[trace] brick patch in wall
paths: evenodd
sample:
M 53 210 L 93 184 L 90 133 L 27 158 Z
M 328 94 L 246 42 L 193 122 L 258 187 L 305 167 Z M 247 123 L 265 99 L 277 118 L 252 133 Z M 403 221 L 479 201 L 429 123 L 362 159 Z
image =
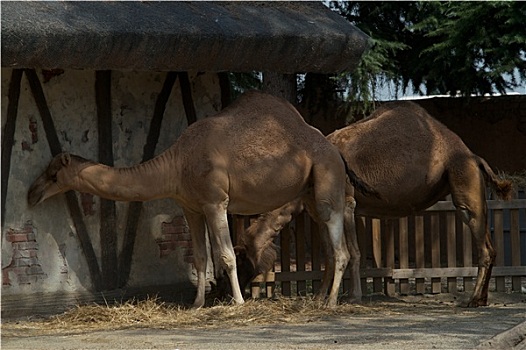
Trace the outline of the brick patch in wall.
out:
M 173 251 L 175 251 L 178 247 L 183 248 L 185 262 L 189 263 L 193 263 L 193 253 L 191 237 L 188 226 L 184 217 L 184 216 L 173 217 L 175 218 L 170 222 L 163 222 L 161 225 L 161 238 L 156 240 L 160 250 L 160 258 L 164 257 L 168 255 Z
M 27 222 L 21 229 L 8 229 L 6 232 L 6 240 L 12 244 L 13 253 L 10 264 L 2 269 L 2 285 L 11 285 L 10 275 L 16 277 L 18 284 L 31 284 L 48 277 L 44 272 L 38 259 L 38 244 L 36 240 L 37 232 L 31 222 Z

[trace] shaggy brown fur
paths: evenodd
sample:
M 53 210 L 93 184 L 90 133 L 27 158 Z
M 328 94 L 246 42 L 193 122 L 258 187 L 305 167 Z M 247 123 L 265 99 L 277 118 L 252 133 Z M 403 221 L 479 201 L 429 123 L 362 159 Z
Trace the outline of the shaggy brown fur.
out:
M 194 258 L 198 279 L 197 293 L 194 306 L 199 307 L 204 305 L 206 260 L 206 228 L 207 226 L 215 262 L 226 271 L 230 279 L 234 300 L 238 303 L 244 302 L 237 279 L 236 257 L 230 237 L 226 212 L 244 215 L 252 215 L 271 211 L 311 191 L 316 213 L 330 232 L 331 245 L 335 252 L 334 284 L 328 304 L 336 305 L 339 284 L 349 258 L 343 233 L 343 214 L 345 202 L 345 175 L 344 164 L 337 149 L 326 140 L 320 132 L 306 123 L 294 107 L 283 99 L 257 92 L 248 92 L 217 115 L 197 122 L 188 127 L 174 145 L 150 161 L 128 168 L 114 168 L 94 163 L 87 163 L 79 158 L 63 154 L 52 160 L 46 171 L 33 183 L 28 194 L 29 204 L 35 205 L 54 195 L 71 190 L 91 193 L 108 199 L 124 201 L 143 201 L 161 198 L 173 198 L 182 206 L 192 235 Z
M 348 209 L 345 216 L 345 225 L 348 247 L 351 253 L 350 268 L 354 283 L 351 298 L 358 300 L 361 296 L 359 269 L 360 252 L 358 248 L 352 212 L 354 195 L 356 199 L 356 214 L 380 218 L 401 217 L 426 209 L 448 194 L 452 194 L 452 199 L 459 213 L 472 232 L 479 252 L 479 271 L 475 288 L 467 306 L 478 306 L 487 305 L 488 285 L 495 256 L 487 225 L 487 213 L 485 197 L 485 182 L 491 186 L 499 197 L 509 199 L 513 187 L 509 181 L 499 179 L 484 160 L 470 151 L 459 137 L 429 115 L 423 108 L 412 102 L 396 102 L 386 104 L 374 112 L 369 118 L 332 133 L 326 138 L 338 147 L 347 164 L 362 179 L 378 192 L 380 196 L 365 196 L 347 186 Z M 257 236 L 258 240 L 245 239 L 243 242 L 257 245 L 246 248 L 247 252 L 257 252 L 251 261 L 241 263 L 255 264 L 257 272 L 267 272 L 268 262 L 261 259 L 272 254 L 261 250 L 270 250 L 274 247 L 262 238 L 266 236 L 268 241 L 273 240 L 276 234 L 275 221 L 282 227 L 297 209 L 298 205 L 283 207 L 261 217 L 246 232 L 247 236 Z

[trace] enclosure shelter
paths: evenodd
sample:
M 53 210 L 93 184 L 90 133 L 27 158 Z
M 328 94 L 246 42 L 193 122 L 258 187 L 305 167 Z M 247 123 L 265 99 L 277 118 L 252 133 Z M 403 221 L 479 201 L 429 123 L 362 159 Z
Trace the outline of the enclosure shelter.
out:
M 112 166 L 129 166 L 149 159 L 170 146 L 190 123 L 218 112 L 231 100 L 227 72 L 262 72 L 272 92 L 286 96 L 288 83 L 295 80 L 294 74 L 308 72 L 330 73 L 353 70 L 368 44 L 368 37 L 320 3 L 198 2 L 2 2 L 2 96 L 1 105 L 2 127 L 2 315 L 33 313 L 97 297 L 134 293 L 134 289 L 152 286 L 158 291 L 164 286 L 181 301 L 192 299 L 194 278 L 190 235 L 180 209 L 170 199 L 141 203 L 117 203 L 89 195 L 70 192 L 33 208 L 28 207 L 26 197 L 30 183 L 44 170 L 53 155 L 66 151 Z

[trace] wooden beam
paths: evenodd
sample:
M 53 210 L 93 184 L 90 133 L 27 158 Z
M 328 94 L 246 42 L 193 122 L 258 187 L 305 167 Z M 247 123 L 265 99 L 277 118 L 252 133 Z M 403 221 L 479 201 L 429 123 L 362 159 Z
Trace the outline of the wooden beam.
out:
M 189 77 L 187 72 L 179 72 L 180 85 L 181 89 L 182 99 L 185 112 L 187 119 L 188 125 L 190 125 L 197 121 L 196 110 L 193 102 L 191 85 L 190 82 Z
M 91 278 L 94 288 L 98 291 L 102 290 L 102 277 L 94 250 L 83 219 L 77 197 L 74 192 L 70 191 L 66 193 L 66 198 L 71 217 L 73 221 L 78 238 L 87 263 Z M 31 69 L 26 69 L 25 73 L 41 116 L 43 125 L 52 155 L 54 156 L 62 152 L 62 150 L 54 124 L 39 80 L 35 70 Z
M 112 290 L 117 288 L 118 282 L 117 238 L 116 219 L 116 210 L 115 201 L 100 198 L 100 231 L 101 263 L 103 282 L 105 290 Z M 114 166 L 112 127 L 111 86 L 111 71 L 107 70 L 105 71 L 96 71 L 95 89 L 98 124 L 98 138 L 99 162 L 109 166 Z
M 124 287 L 128 281 L 130 272 L 136 236 L 140 215 L 142 211 L 142 202 L 131 202 L 128 208 L 127 219 L 122 248 L 118 263 L 119 268 L 118 273 L 118 287 Z M 163 86 L 157 98 L 152 119 L 150 125 L 146 143 L 143 149 L 142 163 L 154 157 L 159 138 L 166 105 L 171 93 L 178 74 L 174 72 L 168 72 L 165 79 Z
M 487 200 L 488 209 L 520 209 L 526 207 L 526 199 L 513 199 L 508 201 L 500 200 Z M 424 211 L 455 211 L 456 209 L 452 201 L 440 201 L 431 206 Z
M 11 161 L 12 149 L 14 142 L 14 138 L 16 126 L 16 117 L 17 119 L 20 91 L 21 79 L 23 71 L 19 69 L 15 69 L 12 71 L 8 93 L 8 102 L 6 116 L 6 120 L 2 136 L 1 165 L 1 170 L 2 174 L 1 181 L 1 223 L 2 229 L 4 224 L 7 192 Z

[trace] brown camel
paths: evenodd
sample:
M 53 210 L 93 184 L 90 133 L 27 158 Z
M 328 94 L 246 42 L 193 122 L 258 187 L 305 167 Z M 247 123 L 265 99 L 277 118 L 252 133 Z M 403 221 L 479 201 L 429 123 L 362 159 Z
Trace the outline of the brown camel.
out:
M 347 209 L 345 217 L 345 228 L 348 246 L 351 256 L 350 264 L 352 283 L 351 299 L 361 300 L 359 270 L 360 252 L 358 247 L 352 209 L 356 202 L 355 214 L 380 218 L 392 218 L 403 217 L 424 210 L 450 193 L 457 212 L 470 229 L 477 245 L 479 255 L 477 280 L 472 296 L 465 306 L 475 307 L 487 305 L 488 285 L 495 256 L 495 251 L 492 245 L 487 224 L 487 206 L 485 198 L 486 182 L 494 188 L 499 197 L 509 199 L 512 187 L 510 182 L 498 179 L 485 160 L 471 152 L 458 136 L 428 114 L 425 109 L 412 102 L 392 102 L 382 106 L 366 119 L 336 131 L 327 136 L 327 140 L 338 147 L 346 162 L 364 181 L 378 192 L 379 196 L 365 196 L 358 192 L 354 193 L 351 187 L 347 186 Z M 266 272 L 273 263 L 265 259 L 274 256 L 272 240 L 283 226 L 291 220 L 293 214 L 302 210 L 302 203 L 295 201 L 261 216 L 246 231 L 236 248 L 241 273 L 238 277 L 243 287 L 258 273 Z M 322 284 L 322 291 L 328 285 Z
M 35 205 L 54 195 L 71 190 L 91 193 L 108 199 L 122 201 L 144 201 L 162 198 L 174 198 L 182 207 L 192 235 L 195 265 L 198 275 L 197 294 L 194 307 L 203 307 L 205 298 L 205 276 L 207 257 L 205 241 L 207 226 L 215 260 L 220 263 L 230 279 L 235 303 L 244 303 L 236 275 L 236 259 L 229 232 L 227 212 L 244 215 L 252 215 L 267 212 L 305 195 L 311 196 L 316 215 L 326 226 L 335 257 L 334 283 L 327 305 L 336 305 L 339 284 L 349 259 L 343 232 L 345 177 L 344 163 L 337 149 L 327 141 L 318 130 L 308 125 L 294 107 L 283 99 L 254 91 L 247 93 L 217 115 L 197 122 L 187 128 L 174 145 L 150 161 L 128 168 L 114 168 L 67 154 L 61 154 L 55 157 L 44 172 L 31 186 L 28 195 L 29 205 Z

